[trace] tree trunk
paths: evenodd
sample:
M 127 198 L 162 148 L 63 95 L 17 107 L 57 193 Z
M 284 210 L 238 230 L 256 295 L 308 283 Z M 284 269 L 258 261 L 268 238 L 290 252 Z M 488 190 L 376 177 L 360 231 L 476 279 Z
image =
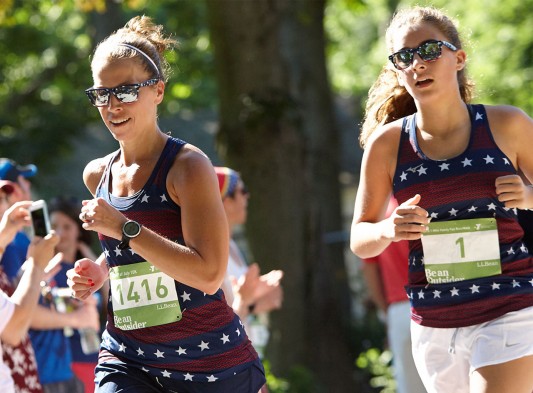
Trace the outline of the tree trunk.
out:
M 284 301 L 282 309 L 271 314 L 271 337 L 266 356 L 270 361 L 275 375 L 287 377 L 296 366 L 304 366 L 313 373 L 315 388 L 307 391 L 345 392 L 352 382 L 354 354 L 350 354 L 348 332 L 350 311 L 348 286 L 343 254 L 344 243 L 329 242 L 328 234 L 342 229 L 340 204 L 338 135 L 325 63 L 323 22 L 324 0 L 208 0 L 208 11 L 219 89 L 220 118 L 219 147 L 227 165 L 239 171 L 251 191 L 247 232 L 252 252 L 264 272 L 275 268 L 284 270 Z

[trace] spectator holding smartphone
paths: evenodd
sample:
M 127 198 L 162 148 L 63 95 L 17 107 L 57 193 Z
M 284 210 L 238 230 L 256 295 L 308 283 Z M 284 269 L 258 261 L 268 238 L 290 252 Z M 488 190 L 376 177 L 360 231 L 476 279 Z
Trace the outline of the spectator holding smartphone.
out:
M 58 239 L 55 234 L 50 234 L 43 238 L 35 238 L 30 245 L 28 255 L 23 274 L 16 288 L 12 287 L 0 265 L 0 343 L 9 344 L 11 348 L 16 348 L 16 358 L 14 353 L 2 353 L 3 344 L 0 348 L 0 392 L 5 393 L 12 393 L 20 391 L 35 393 L 42 391 L 37 374 L 36 365 L 32 347 L 27 335 L 32 315 L 35 310 L 40 292 L 40 282 L 45 276 L 45 269 L 53 255 Z M 0 213 L 2 217 L 0 221 L 0 254 L 2 254 L 17 232 L 30 222 L 28 208 L 31 202 L 18 202 L 8 208 L 7 195 L 13 191 L 13 186 L 8 181 L 0 181 Z
M 0 158 L 0 180 L 9 182 L 11 190 L 7 196 L 7 201 L 10 206 L 16 202 L 32 200 L 31 189 L 31 182 L 29 179 L 37 174 L 37 168 L 34 164 L 22 165 L 9 158 Z M 27 234 L 23 231 L 18 231 L 11 243 L 5 249 L 1 262 L 7 275 L 11 281 L 16 279 L 20 269 L 26 258 L 27 251 L 30 241 Z

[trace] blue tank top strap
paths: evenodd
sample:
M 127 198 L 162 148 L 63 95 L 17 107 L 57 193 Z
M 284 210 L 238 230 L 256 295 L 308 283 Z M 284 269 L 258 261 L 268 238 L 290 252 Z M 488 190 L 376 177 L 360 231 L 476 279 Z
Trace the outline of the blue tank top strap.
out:
M 166 190 L 166 184 L 165 184 L 168 173 L 175 160 L 175 158 L 181 149 L 187 143 L 179 138 L 169 137 L 158 161 L 156 165 L 152 174 L 147 182 L 145 187 L 149 187 L 151 184 L 155 184 L 161 188 Z

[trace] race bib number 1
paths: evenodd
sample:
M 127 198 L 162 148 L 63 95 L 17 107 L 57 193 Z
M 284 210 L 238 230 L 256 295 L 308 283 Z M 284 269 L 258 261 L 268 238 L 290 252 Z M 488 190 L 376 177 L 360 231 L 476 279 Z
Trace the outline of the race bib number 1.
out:
M 174 280 L 146 261 L 134 264 L 110 268 L 110 282 L 115 326 L 122 330 L 131 330 L 166 324 L 181 320 L 182 314 L 177 295 Z
M 424 253 L 424 264 L 427 281 L 434 284 L 459 281 L 501 274 L 501 263 L 496 219 L 492 218 L 460 220 L 430 223 L 428 231 L 426 231 L 421 239 Z

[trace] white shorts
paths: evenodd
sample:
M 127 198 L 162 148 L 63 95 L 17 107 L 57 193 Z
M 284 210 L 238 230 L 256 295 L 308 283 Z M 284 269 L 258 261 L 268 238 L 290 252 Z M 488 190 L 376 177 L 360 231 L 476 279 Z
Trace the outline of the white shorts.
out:
M 470 374 L 477 369 L 485 366 L 503 363 L 533 354 L 533 306 L 514 312 L 508 313 L 494 320 L 480 324 L 461 328 L 437 328 L 425 327 L 411 321 L 411 331 L 413 347 L 413 355 L 416 366 L 428 393 L 470 393 L 469 384 Z

